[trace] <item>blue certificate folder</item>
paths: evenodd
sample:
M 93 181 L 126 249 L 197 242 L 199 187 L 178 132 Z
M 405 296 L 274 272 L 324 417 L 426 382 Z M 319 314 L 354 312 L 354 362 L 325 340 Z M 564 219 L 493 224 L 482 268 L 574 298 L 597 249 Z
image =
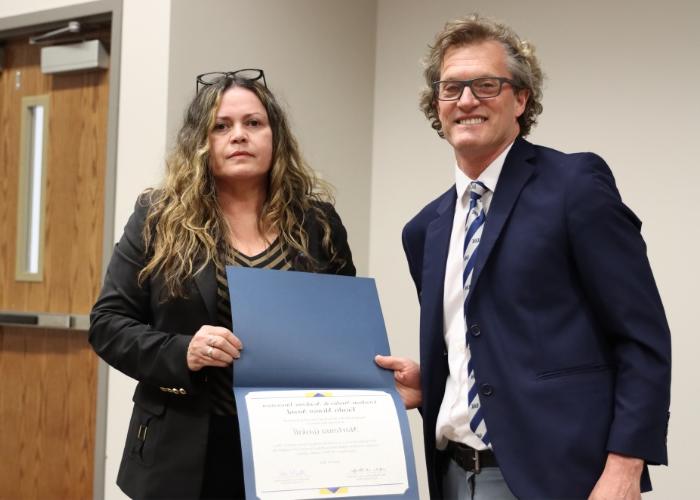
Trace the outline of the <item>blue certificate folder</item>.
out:
M 234 393 L 237 404 L 241 438 L 246 498 L 256 498 L 251 437 L 245 397 L 250 391 L 317 389 L 352 389 L 381 390 L 392 395 L 401 427 L 409 488 L 403 495 L 357 496 L 351 498 L 419 498 L 410 432 L 405 408 L 395 388 L 393 374 L 378 367 L 374 361 L 375 354 L 390 354 L 387 336 L 374 279 L 298 272 L 280 271 L 227 266 L 227 274 L 231 303 L 233 331 L 244 345 L 240 359 L 234 362 Z

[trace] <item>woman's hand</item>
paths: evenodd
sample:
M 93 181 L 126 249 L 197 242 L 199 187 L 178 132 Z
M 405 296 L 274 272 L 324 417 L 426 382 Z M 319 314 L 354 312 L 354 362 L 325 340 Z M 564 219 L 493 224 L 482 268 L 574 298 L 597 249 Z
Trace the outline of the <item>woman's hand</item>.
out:
M 225 328 L 215 326 L 203 325 L 192 338 L 188 347 L 187 354 L 187 364 L 190 370 L 197 371 L 206 366 L 225 367 L 229 365 L 236 359 L 240 358 L 240 352 L 243 347 L 241 341 L 229 330 Z

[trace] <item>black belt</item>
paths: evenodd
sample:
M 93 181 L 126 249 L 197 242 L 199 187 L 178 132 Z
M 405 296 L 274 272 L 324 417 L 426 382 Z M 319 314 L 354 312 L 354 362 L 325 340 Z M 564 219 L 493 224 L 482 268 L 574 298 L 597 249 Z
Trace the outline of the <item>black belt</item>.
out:
M 480 451 L 463 444 L 452 441 L 448 441 L 446 452 L 450 458 L 456 462 L 460 467 L 469 472 L 480 473 L 481 469 L 487 467 L 499 467 L 496 458 L 492 450 L 488 449 Z

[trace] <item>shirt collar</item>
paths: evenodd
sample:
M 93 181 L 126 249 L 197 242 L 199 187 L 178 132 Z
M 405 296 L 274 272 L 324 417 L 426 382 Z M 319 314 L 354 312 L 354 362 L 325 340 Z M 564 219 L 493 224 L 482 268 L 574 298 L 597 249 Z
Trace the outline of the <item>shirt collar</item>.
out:
M 455 162 L 455 182 L 458 199 L 462 199 L 471 182 L 477 180 L 481 182 L 488 188 L 491 193 L 495 192 L 496 186 L 504 164 L 505 159 L 513 144 L 512 142 L 504 150 L 481 174 L 477 179 L 470 179 L 459 167 Z

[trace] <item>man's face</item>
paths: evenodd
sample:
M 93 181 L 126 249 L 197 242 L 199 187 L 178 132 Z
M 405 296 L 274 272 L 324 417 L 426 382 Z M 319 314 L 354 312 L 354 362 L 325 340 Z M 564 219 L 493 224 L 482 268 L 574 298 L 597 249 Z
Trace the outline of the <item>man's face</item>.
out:
M 485 168 L 489 164 L 516 138 L 520 130 L 517 119 L 524 111 L 528 95 L 527 91 L 518 91 L 509 84 L 504 82 L 500 95 L 492 98 L 478 100 L 474 97 L 470 89 L 466 86 L 459 101 L 437 101 L 439 118 L 447 141 L 453 146 L 459 166 L 463 169 Z M 488 41 L 471 45 L 451 47 L 445 54 L 441 68 L 440 80 L 469 80 L 481 77 L 498 77 L 513 78 L 507 67 L 507 57 L 505 49 L 498 41 Z

